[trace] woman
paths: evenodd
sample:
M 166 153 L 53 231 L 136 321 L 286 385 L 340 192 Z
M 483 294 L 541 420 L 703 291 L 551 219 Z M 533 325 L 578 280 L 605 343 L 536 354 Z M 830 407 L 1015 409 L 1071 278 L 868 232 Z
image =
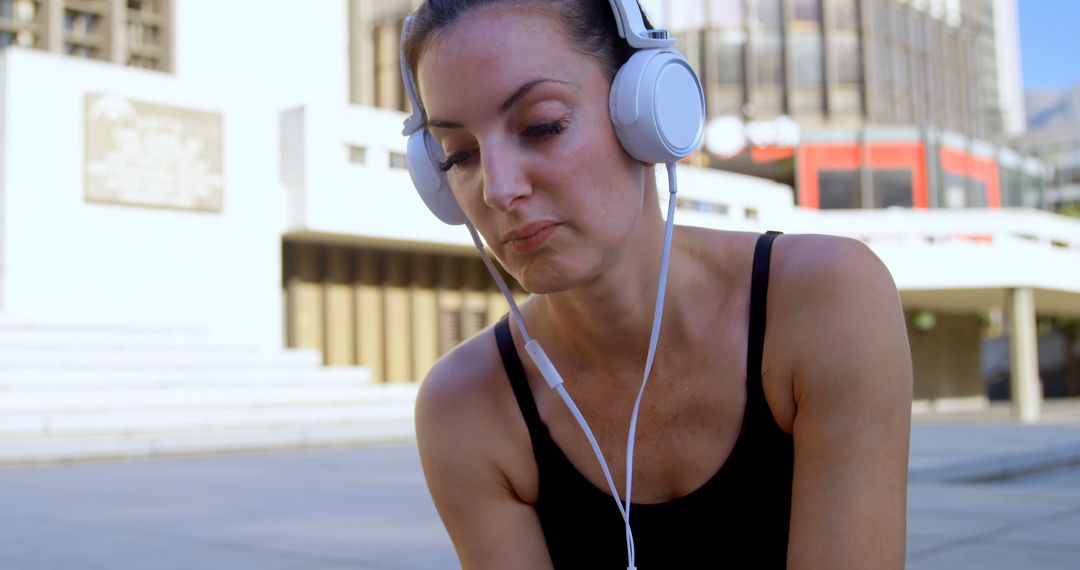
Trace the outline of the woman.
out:
M 679 226 L 674 233 L 663 325 L 638 424 L 631 520 L 638 567 L 899 568 L 904 564 L 907 460 L 912 374 L 902 310 L 894 283 L 882 263 L 858 241 L 819 235 L 766 236 Z M 625 482 L 625 440 L 648 346 L 664 228 L 652 168 L 625 153 L 612 127 L 608 105 L 611 80 L 630 51 L 620 38 L 607 0 L 431 0 L 418 10 L 404 53 L 416 80 L 431 136 L 442 146 L 451 193 L 507 272 L 533 295 L 520 306 L 524 321 L 555 363 L 603 449 L 617 487 Z M 524 353 L 520 327 L 506 320 L 459 345 L 436 364 L 420 388 L 416 419 L 421 458 L 430 491 L 465 568 L 626 568 L 626 536 L 599 464 L 573 417 Z

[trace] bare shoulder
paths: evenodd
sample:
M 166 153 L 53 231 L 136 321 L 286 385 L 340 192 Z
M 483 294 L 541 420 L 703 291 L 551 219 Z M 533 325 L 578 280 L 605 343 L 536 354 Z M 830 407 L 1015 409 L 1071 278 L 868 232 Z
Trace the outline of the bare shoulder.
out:
M 912 383 L 912 367 L 903 310 L 893 278 L 884 263 L 864 243 L 848 238 L 814 235 L 791 235 L 778 239 L 773 268 L 778 278 L 770 282 L 782 291 L 774 308 L 770 290 L 770 321 L 778 313 L 790 359 L 791 396 L 794 407 L 793 429 L 795 456 L 789 560 L 790 567 L 857 567 L 872 559 L 879 568 L 903 568 L 904 557 L 907 467 Z
M 793 278 L 806 285 L 829 288 L 846 283 L 862 280 L 863 285 L 870 285 L 879 289 L 886 286 L 895 293 L 895 287 L 886 266 L 868 246 L 859 240 L 839 236 L 815 234 L 787 234 L 778 237 L 775 248 L 782 253 L 773 264 L 773 268 L 786 278 Z M 876 280 L 873 284 L 866 280 Z
M 475 493 L 487 493 L 526 503 L 534 502 L 536 493 L 535 468 L 528 430 L 507 377 L 492 327 L 488 327 L 453 349 L 437 361 L 421 385 L 417 398 L 415 419 L 418 445 L 426 478 L 434 495 L 448 483 L 473 488 Z M 455 481 L 458 477 L 468 481 Z
M 507 568 L 524 558 L 531 568 L 550 568 L 550 562 L 537 516 L 530 503 L 534 502 L 537 489 L 535 462 L 531 462 L 531 447 L 527 431 L 505 374 L 493 332 L 489 327 L 457 347 L 438 361 L 424 381 L 417 398 L 416 411 L 417 438 L 421 462 L 430 493 L 464 568 Z
M 808 372 L 825 373 L 824 367 L 835 373 L 839 367 L 856 359 L 866 359 L 869 350 L 882 359 L 909 359 L 903 310 L 893 277 L 883 262 L 867 245 L 855 239 L 826 235 L 784 235 L 777 240 L 770 287 L 777 287 L 779 295 L 770 295 L 770 311 L 781 314 L 791 354 L 794 379 L 809 378 Z
M 492 330 L 488 328 L 462 343 L 441 357 L 428 373 L 422 383 L 417 402 L 418 410 L 437 417 L 458 415 L 458 410 L 484 408 L 486 402 L 491 396 L 491 387 L 502 373 L 500 359 Z
M 832 235 L 792 234 L 777 240 L 770 279 L 770 310 L 783 314 L 784 326 L 798 341 L 791 345 L 795 355 L 806 357 L 828 355 L 832 357 L 850 347 L 849 341 L 874 341 L 906 345 L 906 332 L 900 297 L 888 268 L 867 245 L 859 241 Z M 830 348 L 822 344 L 829 342 L 837 343 Z M 778 295 L 773 297 L 773 287 Z
M 416 424 L 421 453 L 436 453 L 432 446 L 445 450 L 449 447 L 460 453 L 459 448 L 468 448 L 466 452 L 486 454 L 499 444 L 517 419 L 520 425 L 520 415 L 514 416 L 513 394 L 506 377 L 493 332 L 490 326 L 459 345 L 438 360 L 427 375 L 420 388 L 416 404 Z

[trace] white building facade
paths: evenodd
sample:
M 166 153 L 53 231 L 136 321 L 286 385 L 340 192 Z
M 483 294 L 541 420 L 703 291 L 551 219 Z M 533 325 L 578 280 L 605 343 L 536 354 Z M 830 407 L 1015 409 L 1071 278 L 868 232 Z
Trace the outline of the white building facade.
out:
M 298 4 L 282 0 L 221 2 L 186 0 L 173 7 L 173 72 L 149 71 L 16 48 L 0 53 L 0 314 L 8 318 L 153 323 L 189 323 L 269 349 L 312 348 L 322 352 L 324 365 L 364 365 L 378 382 L 415 382 L 444 351 L 505 313 L 505 303 L 482 268 L 464 228 L 443 226 L 422 206 L 404 169 L 403 113 L 354 104 L 356 84 L 348 23 L 357 3 L 343 0 Z M 1032 331 L 1037 313 L 1080 316 L 1080 222 L 1030 210 L 980 210 L 825 212 L 795 208 L 791 188 L 771 181 L 687 166 L 680 169 L 679 222 L 729 230 L 843 234 L 866 241 L 891 268 L 907 309 L 938 313 L 938 328 L 911 332 L 918 379 L 916 397 L 924 407 L 979 406 L 987 403 L 979 369 L 979 313 L 1004 307 L 1015 338 L 1012 378 L 1029 418 L 1038 398 L 1037 340 Z

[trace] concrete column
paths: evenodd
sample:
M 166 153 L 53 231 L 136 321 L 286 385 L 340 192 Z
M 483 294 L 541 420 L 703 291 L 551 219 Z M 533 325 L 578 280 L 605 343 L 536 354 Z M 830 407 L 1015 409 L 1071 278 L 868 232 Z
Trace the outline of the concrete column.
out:
M 406 254 L 398 252 L 390 252 L 386 259 L 386 282 L 384 290 L 383 315 L 385 358 L 385 377 L 387 382 L 409 382 L 420 379 L 413 376 L 411 352 L 412 326 L 410 296 L 411 267 Z
M 411 307 L 412 344 L 411 348 L 413 377 L 416 381 L 420 381 L 429 371 L 439 356 L 438 319 L 438 308 L 436 282 L 436 261 L 433 256 L 424 254 L 412 254 L 411 259 L 412 266 Z
M 107 8 L 104 18 L 108 19 L 105 26 L 106 50 L 104 60 L 123 65 L 127 63 L 127 5 L 125 0 L 108 0 Z
M 384 290 L 383 257 L 376 251 L 364 249 L 356 253 L 354 260 L 354 299 L 353 306 L 355 313 L 354 319 L 356 323 L 356 345 L 355 352 L 358 364 L 366 367 L 371 371 L 373 382 L 385 382 L 383 321 L 384 309 Z
M 64 33 L 64 9 L 62 0 L 50 0 L 44 3 L 44 31 L 45 47 L 47 51 L 54 53 L 62 53 L 64 45 L 63 37 Z
M 1007 291 L 1007 313 L 1010 344 L 1010 357 L 1011 365 L 1010 386 L 1013 417 L 1024 423 L 1038 423 L 1041 414 L 1042 388 L 1038 372 L 1038 358 L 1034 293 L 1031 288 L 1014 288 Z
M 324 335 L 324 361 L 327 366 L 347 366 L 356 364 L 355 351 L 356 344 L 355 335 L 355 311 L 353 305 L 354 300 L 351 270 L 353 256 L 349 250 L 338 247 L 325 250 L 323 319 L 325 328 Z

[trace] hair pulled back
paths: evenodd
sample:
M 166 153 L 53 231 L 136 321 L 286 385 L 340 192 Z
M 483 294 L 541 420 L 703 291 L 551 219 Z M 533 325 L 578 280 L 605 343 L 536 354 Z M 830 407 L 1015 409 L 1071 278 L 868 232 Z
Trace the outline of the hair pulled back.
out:
M 435 35 L 455 23 L 468 13 L 482 7 L 502 4 L 527 6 L 546 12 L 561 21 L 564 38 L 582 54 L 597 60 L 612 81 L 619 69 L 636 50 L 618 35 L 618 29 L 609 0 L 427 0 L 414 12 L 410 33 L 405 46 L 405 56 L 407 64 L 415 77 L 420 57 Z M 646 17 L 646 28 L 652 28 Z

